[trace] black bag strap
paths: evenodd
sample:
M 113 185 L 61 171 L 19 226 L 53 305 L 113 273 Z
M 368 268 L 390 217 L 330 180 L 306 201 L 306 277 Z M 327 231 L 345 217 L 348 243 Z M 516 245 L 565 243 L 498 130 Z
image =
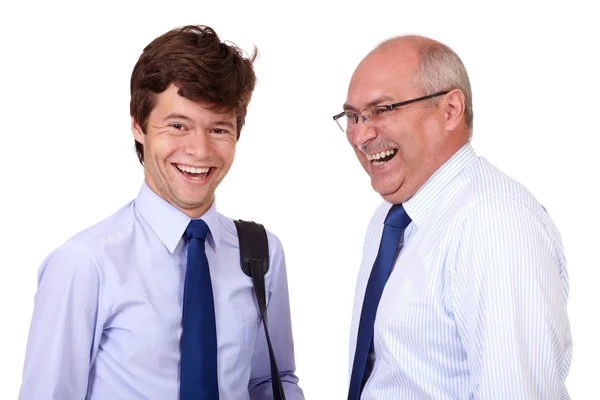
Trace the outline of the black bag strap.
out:
M 266 307 L 265 286 L 264 276 L 267 272 L 269 268 L 269 253 L 267 236 L 266 231 L 263 225 L 250 221 L 234 220 L 238 234 L 240 250 L 241 267 L 245 274 L 252 278 L 254 289 L 262 319 L 267 343 L 269 351 L 272 382 L 272 387 L 274 400 L 285 400 L 285 394 L 282 385 L 280 376 L 272 346 L 268 330 L 268 324 Z

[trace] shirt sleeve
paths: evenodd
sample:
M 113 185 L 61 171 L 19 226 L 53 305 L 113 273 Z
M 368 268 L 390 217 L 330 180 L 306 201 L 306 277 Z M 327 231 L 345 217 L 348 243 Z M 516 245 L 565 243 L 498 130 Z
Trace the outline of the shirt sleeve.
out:
M 564 385 L 570 364 L 572 347 L 570 330 L 567 315 L 568 280 L 565 260 L 560 237 L 546 213 L 541 208 L 534 210 L 522 202 L 503 198 L 485 199 L 470 211 L 459 237 L 456 268 L 451 278 L 453 309 L 469 366 L 472 398 L 479 399 L 495 398 L 510 399 L 563 399 L 569 398 Z
M 295 374 L 295 361 L 287 278 L 284 254 L 281 243 L 277 237 L 269 233 L 270 263 L 270 274 L 268 273 L 267 313 L 269 333 L 287 400 L 304 400 L 303 390 L 297 385 L 299 380 Z M 273 400 L 269 352 L 261 321 L 252 359 L 251 377 L 249 384 L 250 400 Z
M 48 256 L 39 269 L 37 290 L 24 363 L 23 377 L 19 400 L 44 400 L 85 399 L 87 391 L 92 354 L 101 333 L 101 327 L 97 320 L 100 277 L 92 256 L 86 249 L 72 244 L 65 244 L 57 249 Z

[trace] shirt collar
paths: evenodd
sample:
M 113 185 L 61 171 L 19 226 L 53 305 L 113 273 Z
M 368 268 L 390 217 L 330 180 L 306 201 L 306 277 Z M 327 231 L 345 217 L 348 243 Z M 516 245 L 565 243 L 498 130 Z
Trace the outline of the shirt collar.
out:
M 440 167 L 412 197 L 403 203 L 404 208 L 411 219 L 417 226 L 421 223 L 445 187 L 465 168 L 478 158 L 470 143 L 466 143 L 445 163 Z
M 144 181 L 144 183 L 135 201 L 135 207 L 153 231 L 161 240 L 171 254 L 173 253 L 191 220 L 191 218 L 168 202 L 163 199 L 150 189 Z M 210 246 L 217 252 L 220 241 L 220 227 L 217 216 L 216 203 L 214 200 L 211 206 L 200 218 L 209 226 L 209 233 L 207 240 Z

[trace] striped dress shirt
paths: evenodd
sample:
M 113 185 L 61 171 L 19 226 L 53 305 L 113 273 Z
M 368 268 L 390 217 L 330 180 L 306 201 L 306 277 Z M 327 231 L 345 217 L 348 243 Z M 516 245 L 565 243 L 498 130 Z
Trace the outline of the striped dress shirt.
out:
M 396 261 L 381 298 L 374 327 L 374 363 L 372 372 L 362 392 L 362 400 L 423 399 L 569 399 L 565 384 L 571 360 L 572 344 L 567 312 L 568 282 L 566 263 L 559 233 L 545 210 L 524 187 L 504 174 L 482 157 L 477 157 L 470 144 L 466 144 L 430 178 L 416 194 L 403 204 L 412 221 L 405 231 L 404 246 Z M 383 202 L 376 211 L 369 224 L 364 244 L 364 252 L 357 284 L 350 338 L 350 367 L 353 360 L 360 316 L 366 285 L 376 256 L 383 229 L 383 222 L 391 204 Z

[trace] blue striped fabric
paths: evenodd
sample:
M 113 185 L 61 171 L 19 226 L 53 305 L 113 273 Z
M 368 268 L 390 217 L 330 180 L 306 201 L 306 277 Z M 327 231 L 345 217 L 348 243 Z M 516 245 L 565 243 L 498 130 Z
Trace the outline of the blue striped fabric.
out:
M 404 206 L 413 222 L 406 229 L 404 246 L 384 290 L 378 309 L 374 332 L 375 360 L 373 371 L 363 391 L 362 400 L 415 399 L 570 399 L 564 383 L 571 363 L 572 343 L 566 308 L 568 293 L 568 277 L 560 235 L 546 211 L 523 186 L 505 175 L 483 158 L 477 157 L 470 144 L 466 144 L 441 168 L 428 181 Z M 385 217 L 391 205 L 384 201 L 372 216 L 365 239 L 364 253 L 357 284 L 350 338 L 350 367 L 353 361 L 359 320 L 366 284 L 376 256 Z

